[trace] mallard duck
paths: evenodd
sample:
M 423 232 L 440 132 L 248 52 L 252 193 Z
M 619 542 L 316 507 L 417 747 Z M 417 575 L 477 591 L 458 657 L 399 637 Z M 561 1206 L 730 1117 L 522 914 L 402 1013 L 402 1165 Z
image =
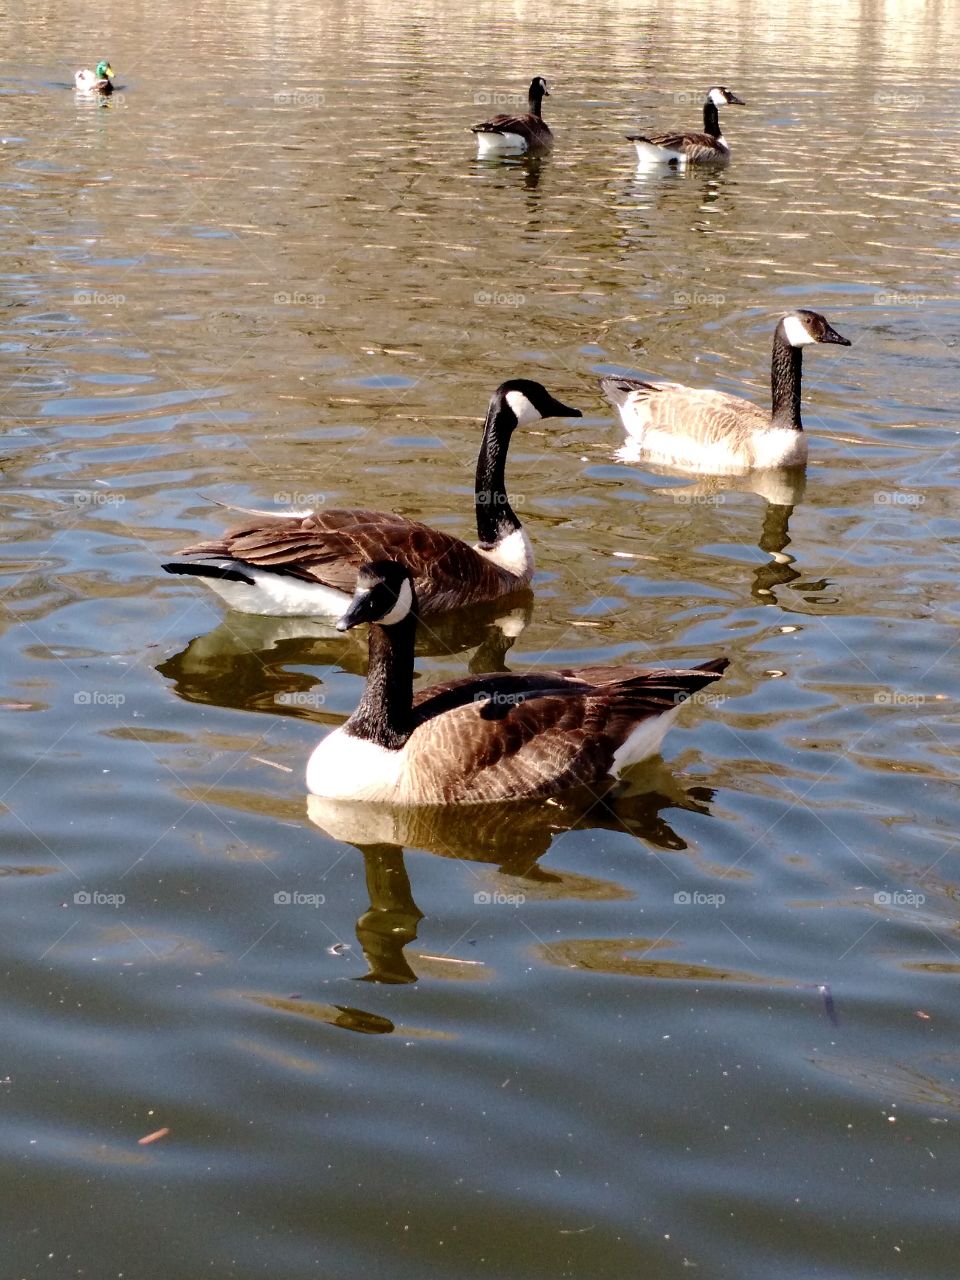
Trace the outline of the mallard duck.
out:
M 356 591 L 337 627 L 341 632 L 363 623 L 370 624 L 368 670 L 363 699 L 345 724 L 326 736 L 309 758 L 306 777 L 309 792 L 325 798 L 405 805 L 475 804 L 555 795 L 579 785 L 595 785 L 656 754 L 683 701 L 720 677 L 729 661 L 721 657 L 687 670 L 600 666 L 555 671 L 531 670 L 524 674 L 495 673 L 456 680 L 413 693 L 414 649 L 418 615 L 416 590 L 409 569 L 393 561 L 383 560 L 362 565 L 357 576 Z
M 693 388 L 673 383 L 650 383 L 628 377 L 606 376 L 599 379 L 601 390 L 618 410 L 624 426 L 648 460 L 707 474 L 742 474 L 752 470 L 803 465 L 807 457 L 807 443 L 800 416 L 802 351 L 806 345 L 823 344 L 852 345 L 820 314 L 803 308 L 784 316 L 775 327 L 771 364 L 772 407 L 768 410 L 740 397 L 713 390 Z
M 112 78 L 115 74 L 109 60 L 101 60 L 97 65 L 95 71 L 87 69 L 78 70 L 74 76 L 75 87 L 78 92 L 109 94 L 113 92 Z

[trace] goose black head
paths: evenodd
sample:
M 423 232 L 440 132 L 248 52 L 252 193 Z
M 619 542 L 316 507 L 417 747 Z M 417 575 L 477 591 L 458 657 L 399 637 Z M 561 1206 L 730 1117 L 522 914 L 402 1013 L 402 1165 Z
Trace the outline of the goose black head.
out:
M 544 76 L 535 76 L 531 82 L 528 93 L 528 97 L 539 99 L 545 96 L 550 96 Z
M 355 593 L 346 611 L 336 624 L 336 630 L 343 632 L 363 623 L 377 623 L 388 626 L 401 622 L 415 609 L 416 601 L 411 574 L 405 566 L 391 560 L 381 560 L 364 564 L 359 571 Z
M 735 94 L 728 88 L 724 86 L 715 86 L 707 91 L 706 101 L 710 102 L 717 107 L 725 105 L 746 105 L 746 102 Z
M 582 417 L 581 411 L 564 404 L 551 395 L 541 383 L 530 379 L 517 378 L 508 380 L 499 386 L 492 397 L 491 406 L 496 412 L 505 404 L 516 420 L 516 425 L 525 425 L 542 419 L 556 417 Z
M 780 323 L 784 336 L 789 344 L 795 348 L 816 343 L 823 343 L 850 346 L 851 342 L 838 333 L 821 314 L 807 309 L 799 309 L 783 317 Z

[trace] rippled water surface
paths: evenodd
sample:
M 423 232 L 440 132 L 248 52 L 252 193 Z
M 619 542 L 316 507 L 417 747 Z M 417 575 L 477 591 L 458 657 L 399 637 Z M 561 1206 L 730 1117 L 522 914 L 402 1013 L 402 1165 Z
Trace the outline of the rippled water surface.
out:
M 958 875 L 958 241 L 958 3 L 650 3 L 574 0 L 562 6 L 258 0 L 89 5 L 7 5 L 0 95 L 2 254 L 0 965 L 3 1275 L 188 1280 L 198 1277 L 667 1278 L 957 1277 L 960 1090 Z M 228 614 L 199 584 L 162 575 L 161 560 L 230 520 L 202 494 L 251 505 L 346 503 L 395 509 L 469 535 L 478 422 L 498 381 L 533 375 L 586 416 L 517 433 L 508 480 L 539 557 L 533 605 L 453 621 L 420 648 L 418 679 L 582 661 L 733 660 L 717 695 L 689 708 L 631 794 L 404 822 L 306 804 L 302 777 L 309 749 L 360 697 L 365 637 Z M 720 485 L 656 473 L 620 452 L 623 433 L 595 387 L 598 372 L 638 372 L 765 397 L 774 318 L 798 304 L 820 309 L 854 345 L 806 352 L 807 476 Z M 723 116 L 734 162 L 716 175 L 637 175 L 624 131 L 698 123 L 702 90 L 720 80 L 748 101 Z M 479 166 L 468 126 L 515 99 L 535 72 L 547 76 L 557 147 L 549 159 Z M 122 91 L 105 105 L 73 96 L 72 71 L 110 56 Z

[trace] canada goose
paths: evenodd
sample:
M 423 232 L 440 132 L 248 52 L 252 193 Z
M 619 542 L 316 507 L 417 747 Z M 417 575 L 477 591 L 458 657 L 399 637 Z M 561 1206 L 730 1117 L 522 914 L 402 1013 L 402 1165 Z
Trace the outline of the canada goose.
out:
M 76 90 L 83 93 L 98 93 L 107 95 L 112 93 L 114 89 L 112 78 L 115 74 L 109 60 L 101 60 L 97 65 L 95 71 L 87 69 L 80 70 L 75 73 L 74 82 Z
M 757 469 L 803 465 L 807 457 L 807 443 L 800 417 L 802 348 L 815 342 L 851 346 L 818 312 L 798 310 L 781 318 L 774 331 L 771 372 L 773 409 L 769 412 L 742 398 L 717 391 L 696 389 L 673 383 L 650 383 L 626 377 L 608 376 L 599 379 L 601 390 L 618 410 L 627 433 L 636 439 L 648 460 L 711 474 L 736 474 Z
M 723 657 L 691 670 L 643 670 L 627 667 L 596 667 L 561 671 L 471 676 L 413 693 L 414 644 L 418 617 L 417 592 L 407 567 L 382 559 L 360 568 L 355 596 L 337 626 L 340 631 L 370 622 L 367 682 L 360 704 L 344 725 L 327 736 L 312 752 L 305 775 L 309 792 L 326 798 L 413 805 L 486 803 L 514 798 L 552 795 L 581 784 L 597 783 L 656 753 L 666 731 L 685 699 L 719 677 L 729 663 Z
M 273 518 L 267 512 L 247 512 L 260 518 L 215 539 L 184 548 L 176 559 L 161 566 L 169 573 L 200 576 L 235 610 L 279 616 L 322 616 L 334 620 L 343 615 L 354 589 L 358 567 L 372 558 L 391 556 L 406 564 L 414 575 L 423 616 L 498 598 L 529 586 L 534 565 L 532 546 L 506 496 L 504 476 L 505 459 L 514 428 L 549 417 L 582 417 L 580 411 L 560 403 L 538 381 L 511 378 L 494 392 L 487 412 L 476 469 L 475 500 L 478 540 L 476 547 L 407 517 L 367 510 L 331 509 Z
M 528 113 L 515 115 L 499 114 L 487 121 L 472 127 L 472 131 L 477 137 L 479 159 L 491 155 L 514 154 L 551 148 L 554 136 L 542 118 L 541 109 L 542 98 L 549 95 L 545 79 L 538 75 L 531 82 L 528 93 Z
M 729 158 L 730 149 L 720 130 L 718 108 L 724 105 L 747 105 L 744 101 L 724 86 L 715 86 L 707 91 L 703 106 L 704 131 L 700 133 L 666 133 L 651 135 L 633 134 L 626 137 L 636 145 L 639 164 L 646 166 L 664 164 L 681 167 L 691 164 L 723 162 Z

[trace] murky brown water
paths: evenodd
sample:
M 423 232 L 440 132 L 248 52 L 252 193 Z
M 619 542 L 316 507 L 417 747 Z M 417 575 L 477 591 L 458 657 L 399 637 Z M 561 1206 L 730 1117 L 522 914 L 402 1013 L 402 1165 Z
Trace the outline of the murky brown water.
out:
M 0 881 L 4 1038 L 0 1076 L 4 1275 L 110 1277 L 485 1277 L 950 1278 L 957 1274 L 958 1081 L 957 623 L 958 219 L 955 129 L 960 8 L 944 3 L 719 4 L 705 40 L 703 6 L 582 1 L 548 13 L 534 5 L 233 3 L 81 6 L 9 6 L 0 104 L 3 298 Z M 496 815 L 379 825 L 305 804 L 301 772 L 316 737 L 357 703 L 364 639 L 228 615 L 201 588 L 158 571 L 173 549 L 225 523 L 199 491 L 248 504 L 321 501 L 391 507 L 468 534 L 478 424 L 495 384 L 520 373 L 537 377 L 587 416 L 517 435 L 508 479 L 540 558 L 534 603 L 512 647 L 490 615 L 447 627 L 417 662 L 423 681 L 476 669 L 574 661 L 733 658 L 719 701 L 688 711 L 636 793 L 590 811 L 578 799 Z M 772 318 L 796 304 L 819 308 L 855 345 L 808 353 L 804 376 L 811 457 L 804 483 L 762 492 L 653 474 L 618 454 L 623 435 L 596 391 L 597 372 L 634 371 L 765 396 Z M 624 131 L 697 122 L 700 93 L 719 79 L 749 101 L 724 117 L 735 160 L 721 174 L 638 176 Z M 557 148 L 544 161 L 478 166 L 468 128 L 542 71 Z M 104 54 L 123 89 L 105 108 L 62 87 Z

